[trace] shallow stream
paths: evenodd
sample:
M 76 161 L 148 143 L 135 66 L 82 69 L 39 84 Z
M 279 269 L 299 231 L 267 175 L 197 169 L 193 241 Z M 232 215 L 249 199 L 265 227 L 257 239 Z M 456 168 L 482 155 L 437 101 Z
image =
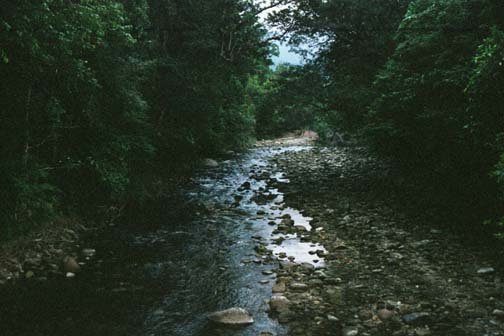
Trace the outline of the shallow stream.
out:
M 285 217 L 292 219 L 299 232 L 311 230 L 310 219 L 296 209 L 286 207 L 278 186 L 289 181 L 275 166 L 273 158 L 287 151 L 311 150 L 309 146 L 285 146 L 281 147 L 259 147 L 219 163 L 218 167 L 202 170 L 184 192 L 184 206 L 179 209 L 166 208 L 161 224 L 149 225 L 148 221 L 130 226 L 118 226 L 86 244 L 98 251 L 91 260 L 78 259 L 84 262 L 83 271 L 71 280 L 59 277 L 43 281 L 31 280 L 0 290 L 0 335 L 140 335 L 201 336 L 224 335 L 256 336 L 263 332 L 269 332 L 275 335 L 287 335 L 288 331 L 275 320 L 268 317 L 266 300 L 271 297 L 271 288 L 275 281 L 275 273 L 269 272 L 277 266 L 277 258 L 322 267 L 325 262 L 314 253 L 325 248 L 300 238 L 297 233 L 281 234 L 275 230 Z M 212 325 L 207 318 L 207 313 L 233 307 L 243 307 L 252 314 L 255 323 L 247 327 L 238 329 Z M 260 246 L 272 251 L 272 255 L 257 252 Z

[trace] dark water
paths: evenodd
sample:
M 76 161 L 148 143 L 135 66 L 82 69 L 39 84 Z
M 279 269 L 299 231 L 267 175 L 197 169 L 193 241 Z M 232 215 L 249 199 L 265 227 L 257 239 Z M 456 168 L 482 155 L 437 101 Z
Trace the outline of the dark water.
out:
M 270 161 L 272 157 L 286 151 L 310 150 L 308 147 L 295 147 L 271 148 L 265 147 L 252 150 L 231 160 L 220 162 L 219 167 L 202 172 L 195 178 L 194 185 L 184 192 L 184 200 L 177 204 L 168 204 L 162 211 L 162 225 L 149 225 L 148 216 L 136 225 L 113 228 L 99 235 L 86 246 L 97 249 L 97 254 L 83 266 L 83 271 L 73 280 L 58 277 L 44 281 L 30 280 L 0 290 L 0 335 L 202 335 L 257 335 L 264 330 L 279 335 L 287 335 L 288 331 L 268 316 L 266 300 L 270 297 L 275 275 L 264 275 L 262 271 L 274 268 L 276 263 L 266 261 L 253 250 L 260 240 L 277 254 L 283 251 L 298 262 L 312 262 L 314 257 L 307 252 L 323 248 L 307 242 L 301 243 L 296 235 L 287 235 L 280 246 L 271 243 L 275 226 L 267 223 L 273 221 L 279 223 L 281 215 L 289 213 L 298 225 L 303 225 L 310 229 L 309 222 L 298 210 L 283 207 L 283 195 L 272 185 L 288 182 Z M 210 325 L 205 315 L 211 312 L 231 307 L 244 307 L 254 316 L 255 324 L 237 330 Z M 237 190 L 246 181 L 251 182 L 250 190 Z M 256 203 L 258 193 L 268 201 Z M 258 210 L 263 210 L 266 214 L 258 216 Z M 266 284 L 260 284 L 260 280 L 271 280 Z M 315 265 L 323 265 L 323 260 L 318 260 Z M 194 207 L 187 204 L 199 204 L 204 206 Z

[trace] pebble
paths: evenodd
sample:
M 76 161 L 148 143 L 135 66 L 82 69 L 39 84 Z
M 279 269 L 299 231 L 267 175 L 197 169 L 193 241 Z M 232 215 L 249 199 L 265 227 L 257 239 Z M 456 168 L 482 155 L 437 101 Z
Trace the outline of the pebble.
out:
M 372 318 L 373 316 L 372 312 L 368 310 L 362 309 L 364 310 L 360 310 L 358 315 L 361 320 L 368 320 Z
M 426 336 L 431 335 L 431 333 L 430 329 L 426 328 L 419 328 L 415 329 L 415 336 Z
M 83 249 L 81 253 L 82 253 L 83 256 L 89 258 L 95 255 L 96 254 L 96 250 L 94 249 L 88 248 L 84 248 L 86 249 Z
M 338 322 L 340 321 L 336 316 L 332 315 L 328 314 L 330 315 L 327 315 L 327 317 L 328 321 L 333 322 Z
M 65 272 L 72 273 L 76 273 L 80 270 L 80 266 L 77 262 L 75 258 L 66 256 L 63 261 L 63 269 Z
M 273 286 L 272 291 L 274 293 L 281 293 L 285 292 L 286 288 L 285 282 L 278 282 Z
M 285 296 L 281 295 L 273 295 L 269 301 L 269 305 L 271 310 L 273 311 L 277 311 L 277 312 L 288 308 L 290 304 L 290 302 Z
M 496 309 L 495 308 L 492 312 L 492 315 L 498 319 L 500 320 L 504 320 L 504 310 Z
M 482 275 L 494 273 L 495 271 L 495 269 L 491 267 L 483 267 L 485 268 L 481 268 L 477 270 L 477 273 Z
M 357 336 L 359 334 L 359 330 L 357 328 L 353 328 L 353 327 L 351 328 L 347 328 L 343 330 L 343 336 Z
M 308 290 L 308 285 L 303 283 L 295 282 L 290 284 L 289 288 L 295 291 L 304 291 Z
M 378 318 L 382 321 L 386 321 L 391 319 L 395 314 L 394 312 L 388 309 L 379 309 L 377 313 Z

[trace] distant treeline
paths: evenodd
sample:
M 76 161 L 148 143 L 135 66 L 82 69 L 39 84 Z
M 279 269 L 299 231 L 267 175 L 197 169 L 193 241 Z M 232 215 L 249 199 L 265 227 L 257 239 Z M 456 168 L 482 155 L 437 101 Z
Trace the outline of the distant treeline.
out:
M 258 9 L 249 1 L 225 0 L 3 0 L 0 12 L 0 238 L 9 238 L 65 213 L 91 211 L 105 205 L 124 204 L 128 199 L 148 197 L 147 181 L 161 174 L 172 175 L 178 166 L 194 162 L 203 155 L 209 155 L 246 145 L 254 134 L 254 110 L 255 84 L 268 69 L 271 47 L 265 36 L 266 32 L 257 20 Z
M 314 81 L 306 81 L 312 91 L 318 92 L 314 97 L 318 110 L 313 118 L 314 124 L 320 128 L 355 132 L 365 137 L 378 152 L 392 158 L 408 171 L 422 176 L 425 183 L 433 187 L 433 200 L 440 193 L 445 193 L 439 202 L 447 202 L 471 212 L 476 209 L 483 210 L 470 219 L 471 223 L 487 221 L 496 223 L 504 213 L 502 198 L 504 183 L 504 1 L 498 0 L 296 0 L 296 6 L 270 18 L 276 25 L 292 31 L 291 44 L 307 43 L 307 38 L 318 45 L 316 57 L 302 71 L 318 76 L 320 85 L 314 89 Z M 454 218 L 461 213 L 453 213 Z

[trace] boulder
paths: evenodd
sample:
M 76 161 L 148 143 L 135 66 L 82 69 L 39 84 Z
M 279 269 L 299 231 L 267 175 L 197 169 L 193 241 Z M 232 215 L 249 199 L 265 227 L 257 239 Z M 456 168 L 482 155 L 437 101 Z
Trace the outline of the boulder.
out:
M 79 272 L 80 268 L 80 266 L 77 262 L 75 258 L 68 256 L 63 259 L 63 265 L 62 263 L 63 270 L 67 273 L 75 273 Z
M 208 168 L 214 168 L 219 166 L 218 162 L 212 159 L 208 158 L 203 160 L 203 165 Z
M 212 322 L 225 325 L 235 326 L 244 325 L 248 325 L 254 323 L 254 321 L 252 317 L 248 311 L 242 308 L 235 307 L 226 310 L 218 311 L 208 315 L 208 317 Z
M 288 309 L 290 302 L 285 296 L 281 295 L 273 295 L 269 301 L 269 305 L 272 312 L 280 312 L 280 311 Z
M 275 293 L 284 293 L 286 289 L 286 287 L 285 282 L 277 282 L 272 288 L 272 292 Z
M 295 283 L 291 283 L 289 287 L 293 290 L 296 291 L 304 291 L 308 290 L 308 285 L 304 284 L 305 283 L 293 282 Z

